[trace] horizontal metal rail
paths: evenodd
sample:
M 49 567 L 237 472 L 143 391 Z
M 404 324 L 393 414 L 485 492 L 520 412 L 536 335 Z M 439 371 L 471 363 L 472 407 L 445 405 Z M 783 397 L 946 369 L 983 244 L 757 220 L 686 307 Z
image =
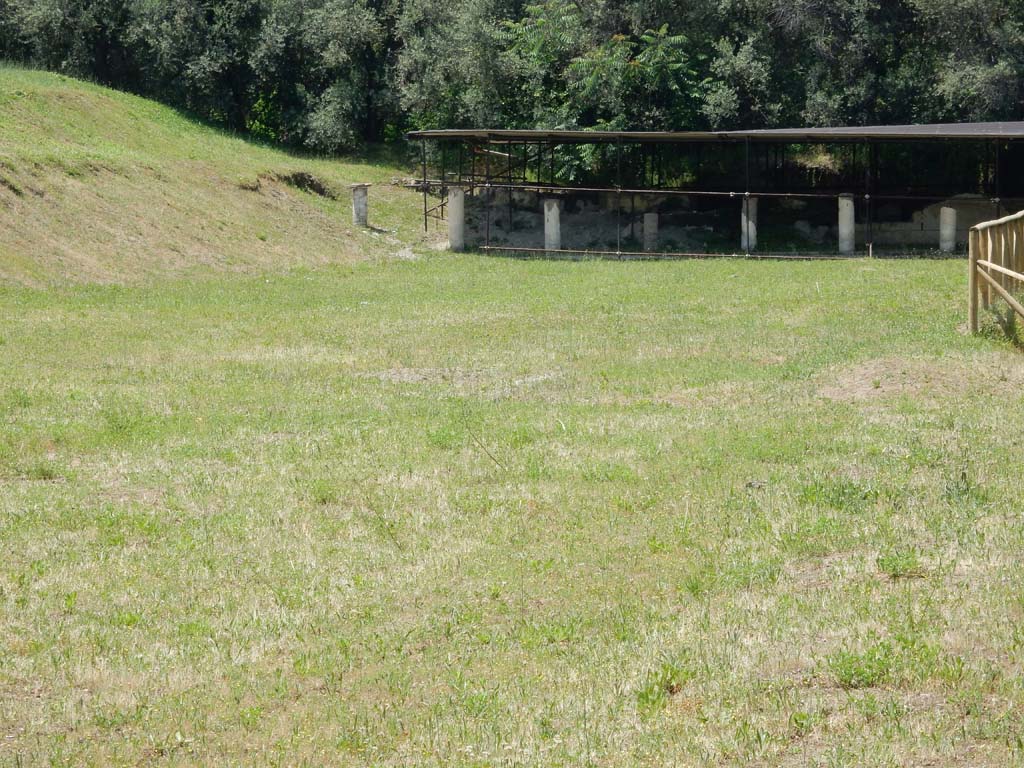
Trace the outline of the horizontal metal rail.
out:
M 501 190 L 562 193 L 597 193 L 631 195 L 651 195 L 740 198 L 747 197 L 793 199 L 835 199 L 843 197 L 881 201 L 933 201 L 940 202 L 948 199 L 948 195 L 913 195 L 871 194 L 844 192 L 772 192 L 752 190 L 748 193 L 744 191 L 708 190 L 673 188 L 586 187 L 535 183 L 523 183 L 459 181 L 429 181 L 430 184 L 462 187 L 470 190 L 483 189 L 497 189 Z M 998 205 L 1000 198 L 979 198 L 978 202 L 986 201 Z M 416 182 L 409 187 L 422 187 L 423 182 Z
M 536 248 L 512 246 L 486 246 L 480 246 L 481 252 L 526 253 L 540 255 L 567 255 L 613 257 L 626 257 L 639 260 L 646 259 L 712 259 L 731 258 L 756 260 L 847 260 L 866 257 L 866 253 L 847 255 L 818 253 L 796 254 L 764 253 L 750 253 L 738 252 L 730 253 L 642 251 L 623 251 L 580 249 L 548 249 L 541 247 Z

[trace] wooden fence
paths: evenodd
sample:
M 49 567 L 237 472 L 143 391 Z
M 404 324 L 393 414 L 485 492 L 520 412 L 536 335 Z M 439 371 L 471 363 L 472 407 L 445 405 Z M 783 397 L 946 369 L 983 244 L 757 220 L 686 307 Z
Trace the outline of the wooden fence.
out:
M 978 315 L 980 306 L 987 309 L 997 295 L 1009 305 L 1008 323 L 1013 323 L 1015 313 L 1024 318 L 1024 307 L 1012 292 L 1024 287 L 1024 211 L 996 220 L 979 224 L 969 231 L 969 327 L 971 332 L 977 332 L 979 327 Z

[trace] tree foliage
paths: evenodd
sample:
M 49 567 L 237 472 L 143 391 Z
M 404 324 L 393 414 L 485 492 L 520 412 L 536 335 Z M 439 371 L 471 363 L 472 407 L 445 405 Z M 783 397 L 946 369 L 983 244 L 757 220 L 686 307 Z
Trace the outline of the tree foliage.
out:
M 475 126 L 569 128 L 690 129 L 1014 119 L 1024 114 L 1024 0 L 621 0 L 464 0 L 456 4 L 445 0 L 0 0 L 0 58 L 32 63 L 161 99 L 207 119 L 270 141 L 329 152 L 349 150 L 364 141 L 394 138 L 410 128 Z

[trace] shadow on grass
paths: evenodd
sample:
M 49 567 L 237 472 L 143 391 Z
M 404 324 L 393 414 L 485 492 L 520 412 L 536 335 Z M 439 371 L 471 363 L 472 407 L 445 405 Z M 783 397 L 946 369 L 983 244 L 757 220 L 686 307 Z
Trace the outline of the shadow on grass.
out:
M 1014 310 L 1008 306 L 1001 312 L 998 305 L 994 304 L 991 308 L 983 311 L 992 319 L 991 323 L 983 323 L 979 330 L 979 335 L 990 340 L 1002 342 L 1009 341 L 1017 350 L 1024 351 L 1024 339 L 1021 334 L 1021 330 L 1017 321 L 1017 316 Z

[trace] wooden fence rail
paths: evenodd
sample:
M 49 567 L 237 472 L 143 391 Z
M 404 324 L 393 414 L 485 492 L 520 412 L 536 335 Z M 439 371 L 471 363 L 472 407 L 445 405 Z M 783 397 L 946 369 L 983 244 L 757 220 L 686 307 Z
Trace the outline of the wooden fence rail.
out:
M 979 330 L 978 307 L 989 308 L 995 295 L 1002 298 L 1009 306 L 1012 311 L 1008 316 L 1008 322 L 1013 323 L 1014 313 L 1024 318 L 1024 306 L 1013 294 L 1015 289 L 1024 288 L 1024 211 L 996 220 L 979 224 L 971 229 L 969 235 L 969 327 L 972 334 Z

